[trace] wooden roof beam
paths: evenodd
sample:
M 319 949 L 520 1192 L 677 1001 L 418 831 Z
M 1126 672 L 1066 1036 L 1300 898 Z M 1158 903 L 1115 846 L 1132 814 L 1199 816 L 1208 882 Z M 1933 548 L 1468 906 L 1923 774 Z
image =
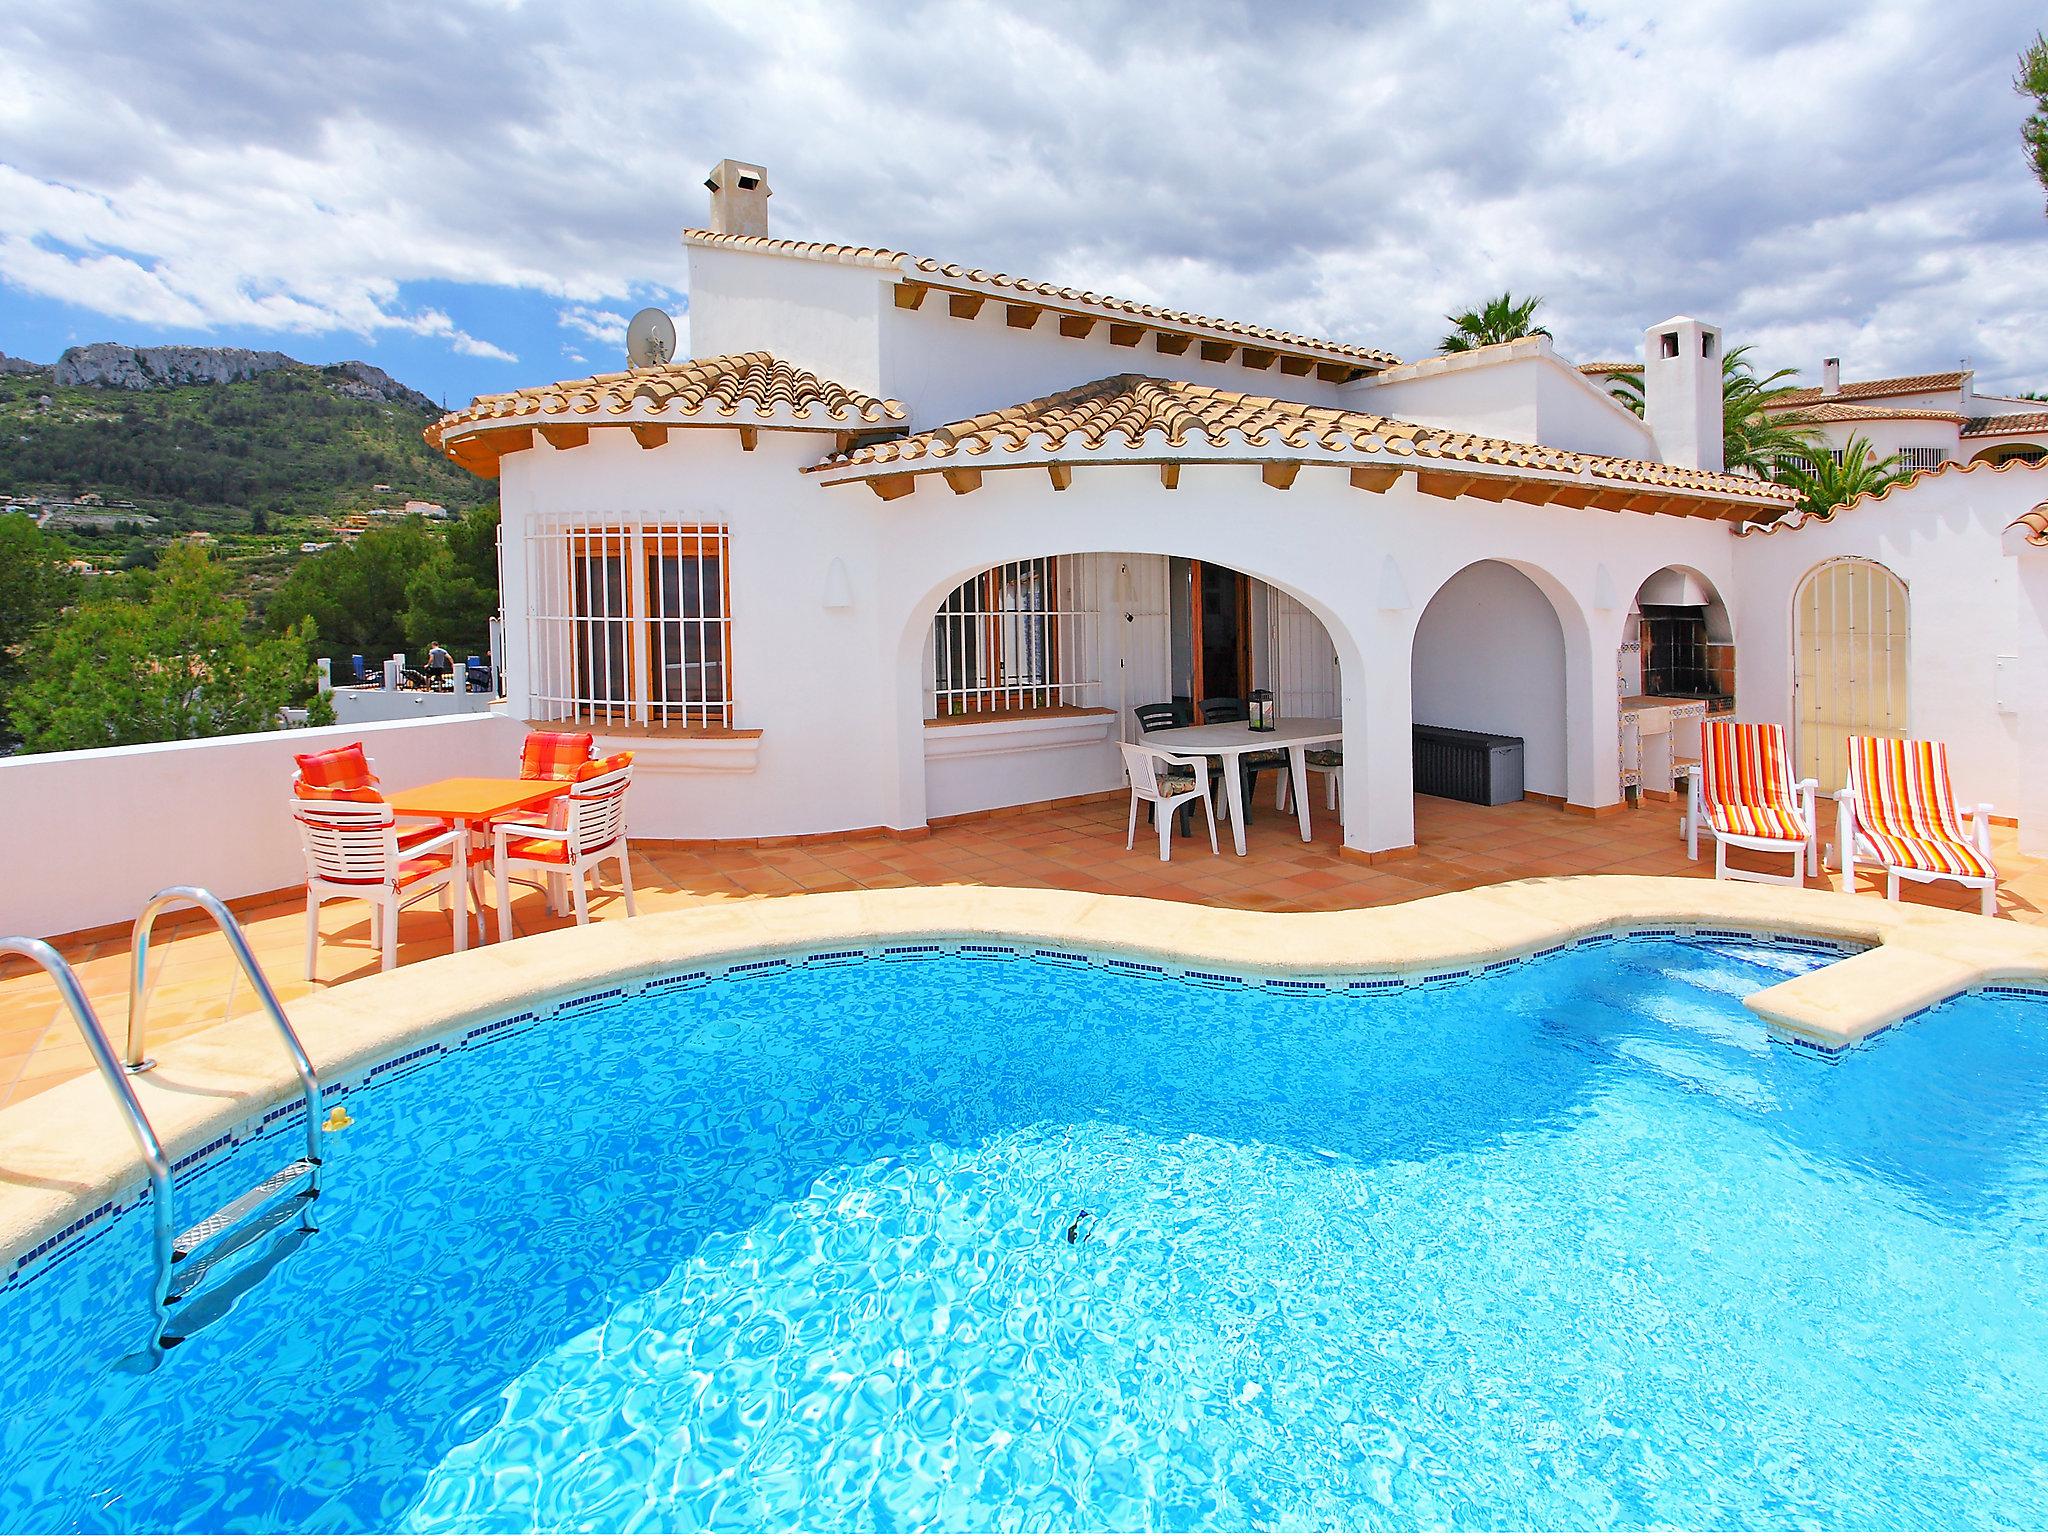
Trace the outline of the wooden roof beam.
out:
M 1392 488 L 1403 472 L 1399 467 L 1382 465 L 1355 466 L 1350 473 L 1350 483 L 1354 488 L 1376 493 L 1383 493 Z
M 743 425 L 737 428 L 740 445 L 744 452 L 754 452 L 758 446 L 760 430 L 757 426 Z
M 1098 322 L 1093 316 L 1067 314 L 1059 317 L 1059 334 L 1070 339 L 1084 339 L 1091 334 Z
M 1123 347 L 1131 347 L 1136 345 L 1145 333 L 1145 328 L 1141 325 L 1132 325 L 1111 323 L 1109 330 L 1109 339 L 1112 345 Z
M 1271 488 L 1284 491 L 1290 489 L 1298 474 L 1301 465 L 1299 461 L 1269 461 L 1261 465 L 1261 478 L 1264 484 Z
M 1165 332 L 1160 332 L 1155 337 L 1155 350 L 1163 355 L 1178 356 L 1186 353 L 1194 340 L 1191 336 Z
M 1600 493 L 1596 487 L 1581 483 L 1564 483 L 1554 486 L 1554 493 L 1550 499 L 1553 504 L 1577 509 L 1593 505 Z
M 903 282 L 896 285 L 893 291 L 895 304 L 899 309 L 918 310 L 929 290 L 926 285 L 912 282 Z
M 971 320 L 977 317 L 985 301 L 985 296 L 978 294 L 967 294 L 955 293 L 948 296 L 948 313 L 953 318 Z
M 1280 372 L 1284 375 L 1298 377 L 1307 375 L 1314 365 L 1312 359 L 1296 356 L 1282 356 L 1279 362 Z
M 1176 462 L 1166 462 L 1159 465 L 1161 487 L 1169 491 L 1179 489 L 1181 465 Z
M 1428 470 L 1418 470 L 1416 474 L 1417 488 L 1427 494 L 1446 499 L 1453 499 L 1466 492 L 1475 482 L 1474 476 Z
M 1325 362 L 1316 364 L 1314 372 L 1318 380 L 1331 383 L 1343 383 L 1348 381 L 1354 372 L 1347 365 Z
M 1466 493 L 1491 502 L 1499 502 L 1506 499 L 1514 488 L 1514 482 L 1504 478 L 1492 476 L 1475 477 Z
M 892 501 L 908 495 L 915 489 L 915 476 L 908 473 L 875 477 L 865 481 L 869 488 L 882 501 Z
M 957 495 L 966 495 L 980 488 L 982 481 L 982 471 L 974 468 L 947 468 L 941 471 L 943 477 L 950 488 Z
M 1558 499 L 1560 492 L 1567 488 L 1553 482 L 1533 481 L 1522 481 L 1514 484 L 1508 493 L 1508 499 L 1527 505 L 1546 505 Z
M 1006 325 L 1010 328 L 1024 330 L 1032 329 L 1043 312 L 1042 307 L 1028 304 L 1006 304 L 1005 309 Z
M 1216 363 L 1228 362 L 1236 350 L 1235 343 L 1205 340 L 1200 344 L 1199 353 L 1200 359 L 1205 362 Z
M 1277 353 L 1271 350 L 1247 347 L 1242 351 L 1241 364 L 1248 369 L 1262 370 L 1272 366 L 1277 357 Z
M 1046 465 L 1052 489 L 1057 492 L 1067 491 L 1072 483 L 1073 470 L 1070 464 L 1055 463 Z
M 647 423 L 630 423 L 630 429 L 642 449 L 655 449 L 666 443 L 670 429 L 666 425 Z
M 544 424 L 537 428 L 539 435 L 550 447 L 560 450 L 570 449 L 587 445 L 591 429 L 586 425 L 558 424 Z

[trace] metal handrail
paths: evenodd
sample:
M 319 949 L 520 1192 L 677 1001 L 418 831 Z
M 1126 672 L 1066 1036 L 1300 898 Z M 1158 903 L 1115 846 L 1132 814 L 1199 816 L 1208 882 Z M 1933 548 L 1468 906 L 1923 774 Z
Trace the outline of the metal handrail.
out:
M 79 1028 L 98 1069 L 114 1098 L 143 1159 L 152 1196 L 153 1240 L 157 1272 L 156 1306 L 161 1319 L 166 1278 L 171 1270 L 174 1239 L 170 1165 L 164 1149 L 99 1020 L 70 966 L 52 946 L 42 940 L 23 936 L 0 938 L 0 954 L 19 954 L 47 972 Z
M 129 1003 L 127 1058 L 121 1069 L 130 1074 L 141 1074 L 155 1065 L 145 1054 L 148 995 L 146 984 L 148 947 L 154 920 L 168 907 L 180 903 L 196 906 L 210 915 L 223 934 L 263 1007 L 287 1047 L 303 1089 L 306 1104 L 307 1157 L 317 1165 L 324 1155 L 322 1089 L 309 1057 L 249 947 L 241 926 L 218 896 L 198 886 L 172 886 L 159 892 L 142 908 L 131 933 L 132 979 Z

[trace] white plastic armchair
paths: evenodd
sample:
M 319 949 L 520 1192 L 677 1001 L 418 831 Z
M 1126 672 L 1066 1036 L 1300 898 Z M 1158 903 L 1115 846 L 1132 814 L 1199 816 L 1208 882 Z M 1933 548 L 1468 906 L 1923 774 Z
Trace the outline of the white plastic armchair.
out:
M 568 794 L 557 798 L 549 826 L 497 823 L 492 834 L 500 941 L 513 936 L 509 886 L 517 873 L 540 877 L 526 881 L 551 891 L 554 879 L 568 879 L 579 926 L 589 923 L 586 873 L 609 858 L 617 861 L 627 915 L 636 913 L 625 821 L 625 802 L 631 776 L 630 763 L 579 783 Z
M 319 910 L 324 902 L 336 899 L 364 900 L 372 905 L 372 943 L 381 950 L 381 968 L 388 971 L 396 966 L 398 917 L 402 909 L 425 896 L 439 893 L 452 912 L 453 950 L 463 951 L 467 944 L 471 879 L 468 833 L 459 827 L 402 845 L 391 807 L 379 802 L 299 800 L 293 803 L 307 865 L 306 978 L 316 979 Z
M 1140 743 L 1124 743 L 1121 747 L 1132 792 L 1126 849 L 1134 848 L 1139 803 L 1153 804 L 1158 833 L 1161 862 L 1170 860 L 1173 815 L 1177 807 L 1187 801 L 1199 799 L 1206 812 L 1212 855 L 1220 855 L 1214 807 L 1206 757 L 1179 755 Z

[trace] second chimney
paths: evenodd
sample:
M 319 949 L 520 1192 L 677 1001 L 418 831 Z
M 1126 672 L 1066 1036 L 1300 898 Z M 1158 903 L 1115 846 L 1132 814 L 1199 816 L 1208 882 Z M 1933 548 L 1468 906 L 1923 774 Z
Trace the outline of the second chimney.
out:
M 1841 370 L 1840 359 L 1836 357 L 1824 358 L 1822 370 L 1821 395 L 1830 397 L 1839 395 L 1841 386 Z
M 761 237 L 768 235 L 767 200 L 771 194 L 764 167 L 728 159 L 720 161 L 711 171 L 705 183 L 710 193 L 710 228 L 714 233 Z

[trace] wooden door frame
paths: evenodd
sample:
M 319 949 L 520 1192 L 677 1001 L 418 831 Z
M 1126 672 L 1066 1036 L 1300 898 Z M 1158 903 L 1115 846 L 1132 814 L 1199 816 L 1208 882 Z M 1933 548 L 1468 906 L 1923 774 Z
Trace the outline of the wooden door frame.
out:
M 1192 706 L 1196 723 L 1202 723 L 1200 701 L 1210 695 L 1204 674 L 1203 581 L 1205 562 L 1191 558 L 1189 591 L 1192 668 Z M 1252 674 L 1251 622 L 1249 596 L 1250 579 L 1245 573 L 1216 564 L 1216 569 L 1227 572 L 1235 578 L 1237 593 L 1237 629 L 1236 640 L 1241 697 L 1249 697 Z

